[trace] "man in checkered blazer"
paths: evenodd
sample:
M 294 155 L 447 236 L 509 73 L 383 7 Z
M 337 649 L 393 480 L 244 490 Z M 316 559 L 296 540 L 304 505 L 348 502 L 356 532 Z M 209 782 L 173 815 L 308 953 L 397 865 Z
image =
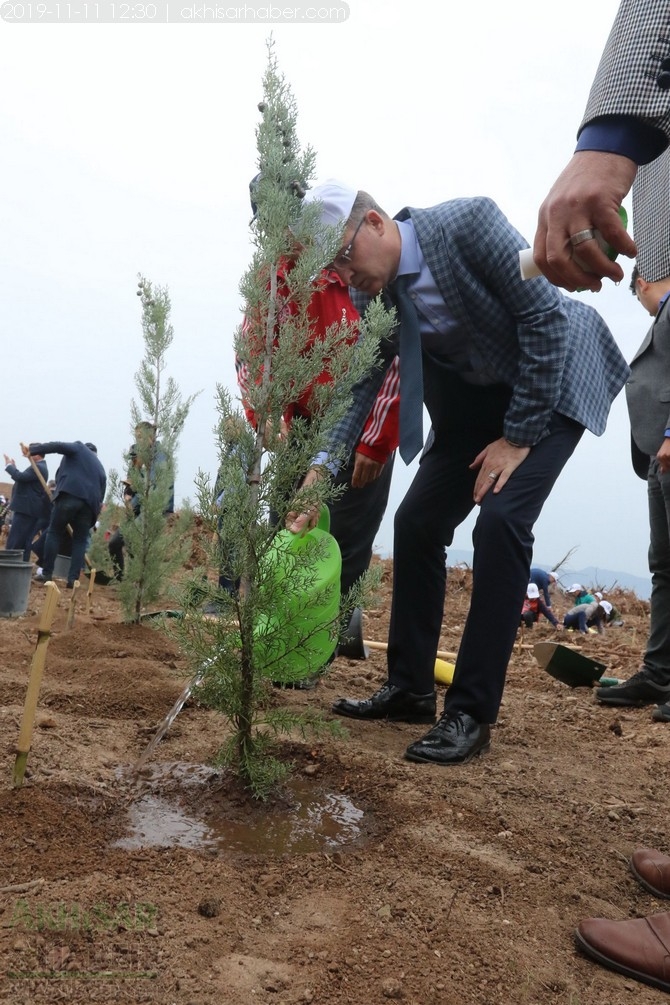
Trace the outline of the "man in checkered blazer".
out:
M 602 276 L 618 282 L 624 277 L 619 264 L 609 262 L 592 236 L 597 229 L 617 252 L 633 257 L 637 249 L 622 227 L 616 211 L 633 184 L 633 226 L 638 249 L 634 288 L 644 305 L 657 319 L 632 362 L 632 376 L 627 392 L 633 434 L 644 446 L 644 458 L 638 446 L 633 455 L 648 478 L 651 528 L 650 562 L 654 568 L 652 623 L 643 670 L 618 689 L 613 701 L 624 704 L 660 703 L 654 717 L 666 722 L 670 717 L 667 690 L 668 494 L 667 428 L 668 422 L 668 330 L 666 301 L 670 289 L 670 0 L 622 0 L 593 84 L 575 153 L 541 207 L 533 252 L 537 263 L 550 280 L 571 290 L 582 284 L 598 291 Z M 670 912 L 655 911 L 648 917 L 620 920 L 589 918 L 581 922 L 575 932 L 577 947 L 601 965 L 669 993 Z M 637 848 L 629 861 L 630 870 L 645 890 L 660 898 L 670 899 L 670 856 L 650 848 Z M 645 670 L 650 655 L 661 686 L 655 694 Z M 598 688 L 599 700 L 613 702 Z M 583 269 L 572 256 L 576 247 Z
M 661 242 L 647 241 L 649 223 L 667 228 L 668 184 L 668 163 L 655 163 L 667 148 L 670 137 L 670 0 L 622 0 L 596 74 L 580 130 L 575 154 L 554 185 L 541 208 L 533 250 L 535 261 L 549 280 L 570 290 L 582 286 L 598 291 L 604 276 L 618 283 L 623 277 L 621 266 L 608 260 L 595 238 L 596 229 L 617 252 L 633 258 L 636 245 L 624 229 L 616 212 L 637 176 L 637 186 L 644 188 L 644 198 L 638 201 L 634 190 L 633 219 L 635 235 L 645 234 L 645 242 L 639 241 L 643 256 L 656 255 L 656 261 L 637 261 L 641 273 L 650 282 L 669 274 L 665 264 L 667 244 L 658 259 Z M 575 253 L 585 268 L 576 263 Z
M 473 591 L 452 684 L 447 691 L 444 715 L 426 737 L 407 748 L 408 759 L 449 764 L 464 762 L 489 747 L 490 727 L 496 720 L 530 571 L 534 524 L 551 489 L 586 428 L 599 436 L 604 430 L 610 405 L 627 378 L 629 370 L 606 324 L 593 308 L 562 295 L 542 277 L 523 282 L 517 252 L 528 244 L 489 198 L 456 199 L 428 209 L 405 208 L 393 221 L 368 195 L 331 181 L 310 191 L 306 200 L 319 203 L 323 220 L 344 223 L 343 248 L 332 264 L 343 280 L 370 298 L 385 290 L 392 295 L 400 278 L 415 307 L 423 369 L 423 398 L 431 419 L 431 433 L 416 476 L 395 517 L 393 594 L 388 654 L 389 682 L 368 700 L 339 699 L 333 711 L 353 718 L 435 722 L 434 663 L 442 625 L 446 583 L 445 552 L 457 527 L 477 504 L 481 508 L 474 532 Z M 355 390 L 353 407 L 335 434 L 335 442 L 352 449 L 384 371 L 383 365 Z M 401 454 L 403 450 L 403 373 L 405 318 L 400 318 Z M 385 363 L 388 367 L 395 351 L 391 346 Z

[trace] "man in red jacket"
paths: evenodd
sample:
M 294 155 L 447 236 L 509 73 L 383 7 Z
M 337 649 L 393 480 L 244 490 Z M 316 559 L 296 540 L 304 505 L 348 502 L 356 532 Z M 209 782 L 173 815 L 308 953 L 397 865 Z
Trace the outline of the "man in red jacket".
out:
M 347 465 L 341 469 L 334 481 L 335 485 L 345 485 L 347 490 L 329 504 L 331 532 L 338 542 L 342 555 L 341 590 L 343 597 L 367 569 L 371 557 L 374 540 L 384 515 L 390 488 L 395 450 L 398 444 L 398 423 L 399 379 L 397 362 L 391 368 L 375 400 L 358 443 Z M 316 339 L 323 339 L 329 327 L 343 321 L 350 323 L 358 321 L 359 315 L 349 296 L 348 288 L 334 271 L 324 269 L 314 281 L 314 291 L 307 312 L 312 325 L 311 337 L 305 346 L 306 352 Z M 288 408 L 283 417 L 288 430 L 294 417 L 311 418 L 310 401 L 315 385 L 330 382 L 331 376 L 327 367 L 311 386 Z M 255 427 L 257 418 L 248 403 L 249 372 L 239 358 L 236 362 L 237 376 L 248 420 Z M 265 333 L 255 331 L 252 318 L 246 317 L 243 324 L 243 334 L 250 340 L 259 339 L 259 352 Z M 277 278 L 280 290 L 295 263 L 288 260 L 279 268 Z M 299 309 L 289 301 L 285 308 L 287 317 L 294 315 Z M 281 317 L 278 323 L 278 335 L 283 322 Z

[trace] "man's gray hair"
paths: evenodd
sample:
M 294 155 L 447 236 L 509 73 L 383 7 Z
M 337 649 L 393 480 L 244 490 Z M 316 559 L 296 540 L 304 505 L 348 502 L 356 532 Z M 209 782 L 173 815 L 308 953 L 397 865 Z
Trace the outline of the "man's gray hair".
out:
M 389 219 L 388 214 L 381 208 L 370 194 L 359 189 L 346 225 L 357 225 L 369 210 L 374 210 L 383 217 Z

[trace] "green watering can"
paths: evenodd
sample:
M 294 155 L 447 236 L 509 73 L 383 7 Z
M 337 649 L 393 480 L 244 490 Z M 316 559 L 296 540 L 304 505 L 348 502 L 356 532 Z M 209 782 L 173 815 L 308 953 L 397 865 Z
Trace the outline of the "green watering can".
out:
M 267 591 L 272 613 L 259 618 L 254 633 L 257 659 L 265 674 L 275 683 L 291 684 L 318 673 L 330 660 L 337 646 L 340 599 L 341 554 L 336 539 L 329 533 L 330 517 L 328 507 L 322 506 L 317 526 L 302 534 L 294 534 L 286 530 L 278 531 L 261 567 L 265 581 L 260 589 Z

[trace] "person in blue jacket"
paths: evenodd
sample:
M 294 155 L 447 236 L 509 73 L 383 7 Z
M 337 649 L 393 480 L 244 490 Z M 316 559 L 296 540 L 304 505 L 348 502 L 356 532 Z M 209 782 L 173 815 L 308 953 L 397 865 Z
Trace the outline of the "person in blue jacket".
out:
M 83 565 L 87 540 L 90 528 L 94 526 L 102 507 L 106 486 L 106 471 L 97 456 L 97 449 L 93 443 L 52 441 L 45 443 L 33 443 L 23 450 L 25 456 L 43 456 L 50 453 L 61 453 L 63 457 L 55 477 L 56 486 L 53 496 L 53 506 L 45 543 L 43 569 L 35 578 L 38 583 L 52 580 L 55 561 L 61 536 L 69 524 L 72 529 L 72 551 L 66 586 L 70 590 L 79 576 Z
M 550 591 L 551 585 L 556 582 L 558 578 L 555 572 L 549 572 L 537 567 L 531 567 L 529 577 L 529 582 L 535 584 L 538 588 L 543 597 L 545 605 L 549 608 L 552 607 Z
M 23 561 L 29 561 L 31 552 L 31 545 L 35 536 L 38 524 L 48 501 L 48 497 L 36 471 L 32 465 L 21 471 L 16 467 L 14 459 L 4 453 L 5 469 L 14 482 L 9 508 L 12 513 L 12 520 L 5 547 L 9 549 L 23 549 Z M 46 483 L 48 476 L 48 470 L 42 454 L 35 455 L 36 466 Z

